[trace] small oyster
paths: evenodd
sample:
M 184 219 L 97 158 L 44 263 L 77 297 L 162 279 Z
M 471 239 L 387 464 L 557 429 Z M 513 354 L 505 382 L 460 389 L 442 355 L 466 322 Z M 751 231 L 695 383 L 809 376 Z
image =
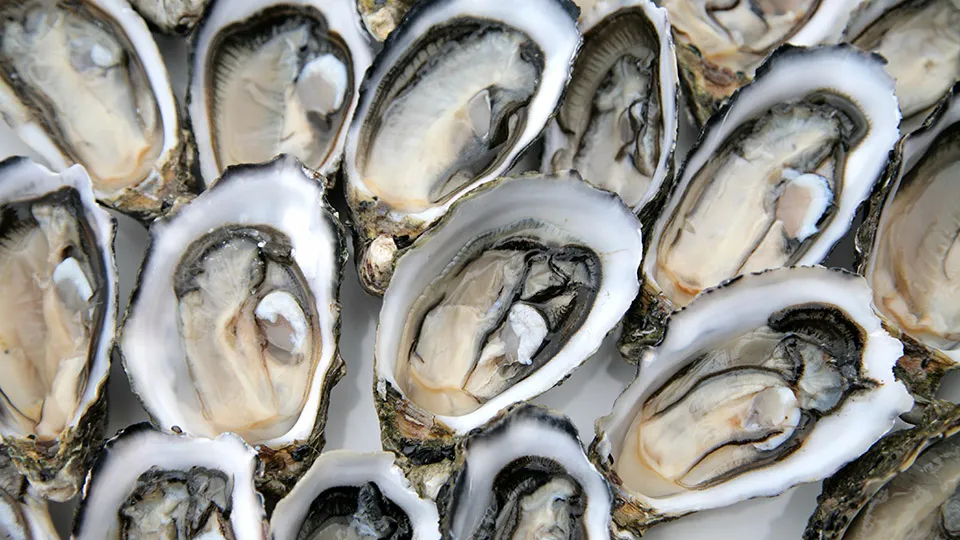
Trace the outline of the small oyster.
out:
M 649 0 L 609 0 L 582 9 L 579 26 L 584 35 L 584 43 L 574 65 L 570 84 L 557 115 L 546 132 L 543 170 L 575 169 L 591 184 L 616 193 L 637 212 L 672 179 L 673 154 L 678 128 L 678 87 L 676 57 L 665 10 L 657 7 Z
M 25 0 L 0 4 L 0 113 L 16 134 L 55 170 L 62 170 L 77 162 L 89 171 L 97 198 L 108 206 L 148 221 L 168 210 L 193 185 L 184 167 L 190 153 L 180 126 L 178 112 L 167 72 L 154 39 L 141 18 L 123 0 L 87 0 L 79 3 L 54 0 Z
M 848 230 L 860 206 L 882 175 L 898 136 L 899 113 L 893 91 L 893 80 L 883 71 L 882 60 L 845 45 L 807 49 L 782 47 L 759 69 L 754 82 L 740 90 L 707 126 L 680 170 L 675 187 L 663 201 L 646 235 L 647 245 L 643 265 L 643 291 L 625 323 L 620 349 L 628 360 L 635 361 L 643 345 L 654 344 L 660 339 L 664 316 L 689 303 L 697 294 L 737 275 L 797 264 L 819 264 Z
M 162 33 L 176 35 L 185 35 L 191 32 L 197 24 L 211 0 L 130 0 L 131 5 L 135 8 L 148 23 Z
M 322 454 L 289 494 L 278 503 L 270 521 L 271 536 L 276 539 L 319 540 L 362 538 L 385 540 L 440 540 L 437 510 L 433 502 L 422 499 L 412 489 L 390 453 L 359 454 L 347 451 L 335 451 Z
M 233 431 L 261 451 L 266 474 L 259 488 L 271 499 L 285 493 L 313 461 L 323 444 L 323 430 L 330 391 L 345 371 L 338 349 L 339 323 L 338 290 L 346 255 L 340 226 L 317 181 L 292 157 L 282 156 L 267 164 L 229 168 L 222 179 L 211 189 L 151 227 L 151 240 L 119 342 L 132 388 L 159 429 L 207 437 Z
M 580 39 L 574 19 L 575 7 L 567 0 L 486 0 L 428 0 L 418 3 L 388 40 L 367 74 L 360 93 L 360 103 L 348 133 L 344 160 L 345 192 L 354 227 L 357 263 L 362 285 L 373 294 L 382 294 L 389 282 L 396 253 L 442 217 L 453 202 L 467 192 L 500 176 L 544 128 L 561 98 Z
M 795 485 L 824 479 L 863 453 L 893 426 L 898 415 L 910 410 L 913 402 L 904 385 L 894 379 L 893 368 L 902 352 L 902 344 L 884 331 L 871 306 L 871 292 L 860 276 L 818 267 L 793 267 L 746 276 L 704 293 L 683 310 L 672 314 L 662 344 L 644 353 L 637 379 L 619 396 L 610 415 L 597 421 L 597 436 L 591 447 L 591 459 L 617 488 L 621 501 L 614 517 L 619 525 L 638 534 L 653 524 L 697 511 L 721 507 L 755 497 L 776 495 Z
M 106 413 L 106 387 L 115 332 L 117 301 L 117 274 L 113 251 L 115 221 L 96 203 L 88 176 L 81 166 L 72 166 L 59 175 L 24 158 L 12 158 L 0 163 L 0 356 L 0 437 L 18 468 L 42 496 L 60 502 L 74 497 L 101 441 Z
M 159 538 L 194 539 L 265 540 L 267 527 L 262 502 L 254 487 L 254 479 L 258 466 L 256 452 L 234 434 L 225 434 L 211 440 L 180 435 L 168 435 L 153 430 L 146 424 L 138 424 L 122 431 L 106 444 L 87 480 L 73 526 L 72 540 L 143 540 Z
M 46 507 L 46 502 L 29 486 L 25 478 L 21 476 L 6 453 L 4 448 L 0 446 L 0 537 L 10 540 L 38 540 L 59 538 Z
M 454 471 L 437 499 L 441 510 L 444 538 L 461 539 L 502 538 L 553 538 L 607 540 L 613 537 L 611 518 L 612 493 L 608 484 L 586 457 L 575 426 L 566 417 L 537 406 L 522 404 L 510 408 L 483 427 L 473 432 L 460 444 Z
M 397 27 L 404 16 L 416 0 L 354 0 L 357 4 L 357 8 L 362 16 L 365 27 L 372 36 L 379 41 L 384 41 L 391 32 Z
M 210 186 L 231 165 L 269 161 L 279 154 L 288 154 L 300 160 L 306 167 L 331 177 L 339 169 L 347 128 L 357 104 L 360 81 L 371 62 L 372 56 L 352 0 L 252 0 L 244 2 L 219 1 L 214 3 L 199 27 L 193 42 L 188 90 L 188 110 L 195 135 L 203 184 Z
M 537 396 L 560 382 L 595 352 L 605 335 L 615 327 L 636 293 L 642 246 L 638 220 L 616 195 L 587 186 L 573 171 L 564 174 L 505 178 L 476 191 L 453 206 L 440 225 L 416 241 L 398 260 L 396 274 L 384 297 L 377 334 L 375 400 L 379 413 L 384 447 L 411 456 L 417 464 L 445 460 L 456 440 L 495 416 L 507 406 Z

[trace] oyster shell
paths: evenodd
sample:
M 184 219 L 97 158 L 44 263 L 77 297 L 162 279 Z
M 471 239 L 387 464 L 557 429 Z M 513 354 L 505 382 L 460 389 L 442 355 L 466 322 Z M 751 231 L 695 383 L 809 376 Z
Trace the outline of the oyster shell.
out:
M 385 295 L 380 316 L 375 349 L 375 395 L 384 447 L 410 456 L 417 463 L 429 463 L 447 458 L 454 442 L 510 405 L 536 396 L 559 383 L 596 351 L 605 335 L 616 326 L 637 291 L 637 273 L 642 247 L 638 221 L 615 195 L 588 186 L 573 171 L 556 175 L 507 177 L 474 192 L 453 206 L 441 225 L 419 239 L 399 258 L 396 273 Z
M 80 2 L 64 2 L 56 0 L 29 0 L 3 3 L 0 10 L 3 23 L 0 41 L 0 113 L 16 134 L 55 170 L 63 170 L 75 163 L 82 164 L 90 174 L 98 200 L 118 210 L 148 221 L 168 210 L 193 185 L 185 167 L 191 152 L 179 124 L 178 112 L 168 75 L 154 39 L 141 18 L 123 0 L 91 0 Z
M 453 202 L 472 189 L 498 178 L 542 131 L 561 98 L 580 39 L 574 20 L 575 7 L 567 0 L 487 0 L 430 0 L 418 3 L 388 40 L 368 73 L 361 89 L 360 103 L 348 133 L 344 162 L 345 192 L 354 227 L 358 270 L 363 286 L 372 293 L 382 294 L 389 282 L 397 252 L 443 216 Z
M 367 31 L 377 40 L 382 42 L 397 27 L 404 16 L 416 0 L 355 0 Z
M 591 184 L 616 193 L 637 212 L 658 193 L 660 187 L 672 179 L 673 152 L 678 130 L 678 89 L 676 57 L 665 10 L 657 7 L 649 0 L 610 0 L 582 7 L 579 26 L 584 35 L 583 46 L 575 62 L 568 89 L 557 115 L 546 131 L 543 170 L 575 169 Z
M 572 538 L 596 540 L 609 540 L 612 536 L 611 510 L 612 498 L 610 487 L 586 457 L 575 426 L 566 417 L 537 406 L 522 404 L 510 408 L 483 427 L 473 432 L 460 444 L 454 471 L 437 499 L 441 509 L 444 538 Z
M 891 78 L 882 70 L 882 60 L 845 45 L 808 49 L 785 47 L 778 50 L 758 71 L 754 82 L 740 90 L 707 126 L 681 168 L 674 189 L 664 198 L 645 239 L 648 243 L 643 263 L 643 290 L 625 323 L 620 350 L 629 361 L 635 361 L 643 345 L 654 344 L 661 338 L 663 320 L 672 310 L 685 306 L 703 290 L 741 274 L 797 264 L 819 264 L 849 229 L 858 209 L 883 174 L 888 157 L 897 140 L 899 116 Z
M 19 470 L 42 496 L 60 502 L 74 497 L 102 438 L 106 411 L 105 395 L 116 324 L 117 294 L 117 274 L 113 250 L 115 223 L 108 213 L 96 204 L 88 175 L 80 166 L 72 166 L 59 175 L 25 158 L 11 158 L 0 163 L 0 344 L 0 437 Z
M 258 448 L 265 463 L 264 479 L 257 479 L 269 502 L 286 492 L 311 463 L 323 445 L 323 431 L 330 390 L 343 375 L 345 366 L 339 355 L 339 285 L 346 254 L 337 217 L 325 201 L 321 185 L 292 157 L 282 156 L 267 164 L 230 168 L 216 185 L 170 216 L 151 226 L 151 240 L 122 332 L 120 345 L 130 384 L 154 422 L 162 430 L 207 437 L 233 431 Z
M 277 539 L 312 539 L 363 538 L 425 540 L 440 540 L 437 510 L 433 502 L 421 499 L 413 489 L 390 453 L 360 454 L 348 451 L 335 451 L 322 454 L 289 494 L 279 502 L 270 520 L 271 537 Z
M 28 484 L 25 478 L 20 475 L 10 458 L 6 455 L 4 447 L 0 447 L 0 535 L 9 540 L 37 540 L 58 538 L 56 531 L 48 513 L 46 503 Z
M 746 276 L 704 293 L 683 310 L 672 315 L 662 344 L 645 352 L 637 379 L 618 398 L 610 415 L 596 422 L 597 435 L 590 449 L 591 459 L 617 488 L 621 502 L 613 517 L 620 526 L 639 534 L 653 524 L 697 511 L 721 507 L 755 497 L 776 495 L 795 485 L 828 477 L 849 461 L 857 458 L 893 426 L 898 415 L 910 410 L 913 401 L 903 384 L 894 379 L 893 368 L 902 351 L 901 343 L 885 332 L 871 306 L 871 292 L 860 276 L 818 267 L 793 267 Z
M 162 33 L 185 35 L 191 32 L 197 24 L 211 0 L 130 0 L 131 4 L 150 25 Z
M 123 430 L 106 444 L 87 480 L 73 526 L 72 540 L 130 540 L 160 538 L 223 538 L 235 540 L 265 540 L 267 527 L 262 502 L 254 487 L 254 478 L 258 470 L 257 453 L 234 434 L 223 434 L 212 440 L 181 435 L 170 435 L 153 430 L 146 424 L 139 424 Z
M 188 91 L 188 108 L 196 140 L 201 174 L 204 185 L 212 185 L 229 165 L 269 161 L 279 154 L 290 154 L 310 169 L 331 177 L 339 169 L 347 128 L 356 106 L 360 81 L 371 62 L 371 53 L 352 0 L 249 0 L 242 2 L 222 1 L 214 3 L 198 28 L 193 44 Z

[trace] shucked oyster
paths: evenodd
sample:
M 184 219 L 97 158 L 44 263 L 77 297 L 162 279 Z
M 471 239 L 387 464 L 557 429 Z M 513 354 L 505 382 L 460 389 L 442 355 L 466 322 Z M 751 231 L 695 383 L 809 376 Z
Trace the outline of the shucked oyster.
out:
M 347 451 L 335 451 L 322 454 L 289 494 L 278 504 L 270 520 L 270 530 L 273 539 L 320 540 L 360 539 L 377 540 L 439 540 L 440 536 L 436 505 L 431 502 L 420 498 L 394 462 L 394 455 L 390 453 L 358 454 Z
M 384 297 L 377 334 L 375 399 L 379 412 L 385 448 L 411 455 L 415 461 L 429 462 L 442 459 L 455 441 L 511 404 L 534 397 L 557 384 L 596 351 L 604 336 L 617 324 L 637 291 L 637 272 L 642 248 L 638 221 L 615 195 L 588 186 L 573 172 L 554 175 L 507 178 L 474 193 L 452 207 L 442 224 L 420 239 L 398 261 L 396 274 Z
M 929 409 L 923 422 L 915 428 L 901 431 L 886 437 L 873 446 L 868 453 L 848 465 L 835 476 L 824 482 L 824 489 L 818 500 L 819 504 L 803 536 L 804 540 L 948 540 L 960 535 L 960 415 L 960 408 L 946 408 L 941 404 L 939 413 L 936 408 Z
M 186 34 L 191 32 L 200 19 L 211 0 L 130 0 L 131 5 L 142 15 L 144 19 L 164 34 Z M 235 5 L 238 2 L 229 2 Z
M 75 517 L 71 540 L 144 540 L 162 538 L 190 540 L 213 539 L 236 540 L 266 540 L 266 525 L 261 498 L 255 491 L 254 480 L 258 468 L 256 452 L 233 434 L 224 434 L 213 440 L 166 434 L 155 431 L 144 423 L 123 430 L 106 444 L 84 486 L 83 497 Z
M 214 183 L 229 165 L 267 161 L 282 153 L 297 157 L 306 167 L 331 176 L 339 167 L 348 124 L 356 107 L 360 81 L 371 61 L 371 53 L 352 0 L 251 0 L 246 2 L 216 1 L 198 29 L 194 42 L 188 92 L 188 108 L 196 138 L 201 175 L 205 186 Z
M 511 408 L 466 438 L 460 445 L 454 472 L 438 496 L 444 537 L 454 539 L 504 538 L 528 539 L 539 538 L 606 540 L 611 538 L 611 511 L 612 495 L 608 485 L 586 457 L 575 427 L 568 418 L 533 405 L 523 404 Z
M 0 537 L 9 540 L 41 540 L 58 538 L 48 512 L 46 504 L 28 484 L 25 478 L 21 476 L 6 453 L 4 448 L 0 445 Z
M 645 352 L 637 379 L 619 396 L 610 415 L 597 422 L 597 437 L 591 446 L 591 458 L 618 489 L 622 502 L 615 515 L 617 523 L 637 533 L 658 522 L 692 512 L 725 506 L 754 497 L 776 495 L 795 485 L 825 478 L 864 452 L 892 427 L 897 416 L 911 409 L 913 401 L 904 386 L 894 378 L 893 367 L 903 351 L 900 342 L 886 333 L 872 310 L 870 290 L 860 276 L 818 267 L 793 267 L 747 276 L 705 293 L 684 309 L 672 315 L 662 344 Z
M 113 249 L 115 223 L 108 213 L 96 204 L 87 173 L 79 166 L 73 166 L 58 175 L 24 158 L 13 158 L 0 163 L 0 353 L 0 437 L 17 466 L 43 497 L 61 501 L 74 497 L 103 435 L 106 410 L 106 386 L 115 331 L 117 280 Z
M 360 96 L 360 102 L 348 135 L 344 161 L 345 191 L 355 227 L 358 268 L 363 286 L 372 293 L 382 294 L 392 274 L 395 254 L 440 218 L 455 200 L 467 192 L 500 176 L 545 127 L 563 92 L 580 39 L 573 14 L 575 7 L 567 0 L 486 0 L 428 0 L 419 3 L 391 36 L 367 75 Z
M 628 206 L 638 212 L 672 177 L 672 160 L 678 126 L 676 58 L 665 9 L 657 8 L 650 0 L 610 0 L 588 7 L 583 4 L 579 26 L 584 35 L 584 43 L 575 63 L 570 83 L 556 118 L 551 123 L 545 135 L 544 170 L 576 169 L 590 183 L 618 194 Z
M 151 227 L 151 241 L 119 343 L 131 385 L 158 428 L 206 437 L 233 431 L 261 449 L 265 463 L 265 485 L 260 487 L 269 496 L 282 495 L 307 468 L 322 446 L 329 392 L 345 371 L 338 350 L 339 317 L 338 290 L 345 255 L 338 221 L 325 201 L 321 184 L 306 175 L 300 162 L 283 155 L 269 164 L 231 168 L 215 186 L 169 217 L 158 221 Z
M 650 233 L 643 263 L 644 290 L 626 322 L 620 349 L 629 360 L 636 360 L 640 344 L 655 343 L 661 335 L 662 318 L 674 309 L 687 305 L 699 292 L 741 274 L 796 264 L 814 264 L 823 260 L 835 244 L 846 233 L 858 209 L 884 171 L 889 153 L 897 141 L 899 116 L 891 78 L 883 71 L 881 59 L 844 46 L 809 49 L 782 48 L 761 68 L 755 81 L 740 91 L 708 125 L 682 167 L 674 189 L 664 201 Z
M 659 3 L 667 9 L 674 31 L 681 77 L 696 121 L 702 125 L 735 90 L 751 80 L 756 69 L 768 54 L 784 43 L 800 46 L 811 46 L 837 42 L 852 13 L 864 0 L 782 0 L 778 1 L 726 0 L 663 0 Z
M 55 0 L 4 1 L 0 6 L 0 111 L 6 123 L 56 171 L 77 162 L 89 171 L 98 200 L 119 210 L 143 219 L 152 219 L 170 207 L 189 186 L 184 161 L 188 155 L 169 78 L 155 42 L 142 19 L 123 0 L 87 0 L 79 3 Z

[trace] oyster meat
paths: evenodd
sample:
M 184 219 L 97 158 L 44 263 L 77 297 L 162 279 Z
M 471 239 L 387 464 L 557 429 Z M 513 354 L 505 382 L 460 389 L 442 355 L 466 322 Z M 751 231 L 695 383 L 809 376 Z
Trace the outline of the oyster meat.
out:
M 672 160 L 678 126 L 678 86 L 676 58 L 665 9 L 656 7 L 650 0 L 617 0 L 582 6 L 579 26 L 584 35 L 583 46 L 575 62 L 570 83 L 556 118 L 552 121 L 545 135 L 544 170 L 576 169 L 591 184 L 616 193 L 635 211 L 639 211 L 672 177 Z
M 344 161 L 345 191 L 355 227 L 358 268 L 363 286 L 371 292 L 382 295 L 392 274 L 396 253 L 441 217 L 454 201 L 473 188 L 491 181 L 506 171 L 521 152 L 540 134 L 561 98 L 580 39 L 574 17 L 575 7 L 567 0 L 491 0 L 483 2 L 468 0 L 430 0 L 419 3 L 389 39 L 365 78 L 356 115 L 349 129 Z
M 438 497 L 445 539 L 496 538 L 531 539 L 535 538 L 608 540 L 613 537 L 611 520 L 612 494 L 608 484 L 586 457 L 575 427 L 568 418 L 538 406 L 523 404 L 512 407 L 465 439 L 460 445 L 453 473 Z
M 279 539 L 316 540 L 360 539 L 374 540 L 440 540 L 437 510 L 433 502 L 422 499 L 413 489 L 390 453 L 359 454 L 347 451 L 335 451 L 322 454 L 289 494 L 279 502 L 270 520 L 271 537 Z
M 652 524 L 696 511 L 721 507 L 755 497 L 776 495 L 797 484 L 823 479 L 863 453 L 894 425 L 897 416 L 911 409 L 913 401 L 903 384 L 894 378 L 893 368 L 904 348 L 885 331 L 871 307 L 871 293 L 862 277 L 819 267 L 792 267 L 750 275 L 703 294 L 683 310 L 672 314 L 662 344 L 645 352 L 638 376 L 617 400 L 611 414 L 597 422 L 597 436 L 591 447 L 591 458 L 617 487 L 623 503 L 614 514 L 618 524 L 639 534 Z
M 141 18 L 123 0 L 92 0 L 81 2 L 64 2 L 56 0 L 30 0 L 4 3 L 0 7 L 0 113 L 17 135 L 57 171 L 77 162 L 89 171 L 98 200 L 112 207 L 148 221 L 165 211 L 192 186 L 184 166 L 188 153 L 168 75 L 154 39 Z
M 639 224 L 633 214 L 615 195 L 588 186 L 572 171 L 563 174 L 506 178 L 477 191 L 454 206 L 441 225 L 420 239 L 400 258 L 381 310 L 375 352 L 377 385 L 376 396 L 385 447 L 430 461 L 436 457 L 421 455 L 421 447 L 451 447 L 457 438 L 485 422 L 511 404 L 534 397 L 559 383 L 598 348 L 604 336 L 616 326 L 638 289 L 637 274 L 642 248 Z
M 338 290 L 345 254 L 338 221 L 325 200 L 322 188 L 293 157 L 282 156 L 268 164 L 231 168 L 215 186 L 169 217 L 155 223 L 151 229 L 151 240 L 119 344 L 132 387 L 157 426 L 164 430 L 208 437 L 231 431 L 263 449 L 266 473 L 262 491 L 282 494 L 305 471 L 323 443 L 323 429 L 330 390 L 345 371 L 338 350 L 339 317 Z
M 135 8 L 148 23 L 164 34 L 187 34 L 192 31 L 197 24 L 211 0 L 130 0 L 131 5 Z
M 12 158 L 0 163 L 0 350 L 0 437 L 20 470 L 43 496 L 60 502 L 74 497 L 102 436 L 105 418 L 105 392 L 115 331 L 117 279 L 113 250 L 115 223 L 108 213 L 96 204 L 88 175 L 80 166 L 73 166 L 58 175 L 24 158 Z
M 0 446 L 0 536 L 6 540 L 41 540 L 58 538 L 57 534 L 48 512 L 46 503 L 29 485 L 25 478 L 20 475 L 12 461 L 6 454 L 4 448 Z
M 254 486 L 254 477 L 257 472 L 257 453 L 234 434 L 225 434 L 213 439 L 194 438 L 184 435 L 169 435 L 154 430 L 146 424 L 138 424 L 122 431 L 107 443 L 84 487 L 83 496 L 76 514 L 71 539 L 76 540 L 144 540 L 160 538 L 173 538 L 187 540 L 215 539 L 230 540 L 266 540 L 266 526 L 262 501 Z
M 188 93 L 188 109 L 195 134 L 202 180 L 208 186 L 214 183 L 227 167 L 236 164 L 265 162 L 282 153 L 298 158 L 307 168 L 332 176 L 339 168 L 348 124 L 357 104 L 359 82 L 371 61 L 371 53 L 352 0 L 253 0 L 245 2 L 215 2 L 199 26 L 193 46 Z

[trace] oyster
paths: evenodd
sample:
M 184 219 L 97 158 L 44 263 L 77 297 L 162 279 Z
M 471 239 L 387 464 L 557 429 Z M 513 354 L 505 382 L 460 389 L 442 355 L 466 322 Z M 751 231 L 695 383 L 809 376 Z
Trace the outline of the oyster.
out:
M 642 248 L 639 224 L 630 210 L 614 195 L 588 186 L 573 171 L 556 175 L 507 177 L 476 191 L 453 206 L 440 226 L 421 238 L 399 258 L 393 282 L 384 296 L 376 339 L 375 396 L 385 448 L 410 455 L 416 463 L 428 463 L 444 459 L 457 439 L 514 403 L 534 397 L 556 385 L 594 353 L 607 333 L 616 326 L 638 289 L 637 274 Z
M 138 424 L 122 431 L 106 444 L 87 480 L 73 526 L 72 540 L 130 540 L 162 538 L 195 539 L 266 540 L 266 526 L 262 502 L 253 485 L 258 466 L 256 452 L 233 434 L 224 434 L 213 440 L 156 432 L 146 424 Z
M 953 251 L 960 228 L 956 180 L 960 171 L 960 82 L 937 107 L 922 128 L 906 136 L 898 146 L 901 156 L 898 166 L 891 168 L 887 185 L 874 196 L 870 215 L 859 230 L 858 244 L 861 254 L 860 270 L 872 287 L 876 309 L 899 333 L 909 352 L 900 365 L 915 392 L 926 397 L 932 396 L 944 372 L 957 366 L 960 361 L 960 312 L 955 301 L 960 290 L 960 262 Z
M 27 0 L 0 4 L 0 113 L 16 134 L 55 170 L 63 170 L 73 163 L 80 163 L 89 171 L 98 200 L 114 208 L 147 221 L 164 212 L 193 186 L 185 166 L 190 152 L 180 125 L 170 81 L 158 48 L 142 19 L 123 0 L 89 0 L 81 2 L 64 2 L 56 0 Z
M 231 168 L 214 187 L 151 227 L 151 240 L 119 342 L 131 385 L 156 425 L 164 430 L 208 437 L 232 431 L 260 449 L 266 468 L 260 489 L 270 498 L 282 495 L 310 465 L 323 444 L 323 430 L 330 391 L 345 371 L 338 352 L 339 320 L 338 290 L 346 255 L 336 215 L 325 201 L 321 185 L 292 157 L 282 156 L 267 164 Z
M 96 203 L 89 178 L 81 166 L 72 166 L 59 175 L 25 158 L 12 158 L 0 163 L 0 356 L 0 437 L 19 470 L 42 496 L 61 502 L 74 497 L 102 438 L 106 411 L 106 388 L 116 324 L 117 294 L 117 274 L 113 250 L 115 221 Z
M 378 41 L 384 41 L 389 34 L 397 27 L 404 16 L 416 0 L 355 0 L 367 31 Z
M 164 34 L 187 34 L 192 31 L 197 24 L 211 0 L 130 0 L 131 5 L 135 8 L 148 23 Z
M 740 90 L 706 128 L 680 170 L 675 188 L 664 200 L 648 233 L 643 268 L 644 289 L 624 327 L 620 348 L 626 358 L 635 361 L 643 344 L 656 344 L 662 332 L 663 318 L 673 310 L 685 306 L 699 293 L 737 275 L 796 264 L 819 264 L 847 231 L 857 211 L 883 173 L 890 152 L 897 140 L 899 116 L 891 78 L 882 69 L 882 60 L 846 45 L 806 49 L 787 47 L 779 49 L 757 73 L 756 81 Z
M 439 494 L 438 501 L 441 510 L 444 538 L 460 539 L 477 538 L 551 538 L 605 540 L 612 538 L 611 523 L 612 494 L 609 486 L 586 457 L 575 426 L 566 417 L 537 406 L 522 404 L 510 408 L 482 428 L 470 434 L 460 445 L 454 472 Z
M 580 39 L 574 19 L 575 7 L 567 0 L 487 0 L 430 0 L 419 3 L 389 39 L 365 78 L 356 115 L 349 129 L 344 161 L 345 193 L 353 219 L 358 269 L 363 286 L 372 293 L 382 294 L 391 277 L 397 252 L 443 216 L 453 202 L 472 189 L 498 178 L 543 129 L 561 98 Z
M 58 538 L 48 512 L 46 504 L 28 484 L 25 478 L 20 475 L 2 447 L 0 447 L 0 537 L 10 540 L 38 540 Z
M 651 0 L 613 0 L 582 8 L 579 26 L 585 36 L 583 46 L 575 62 L 569 86 L 556 118 L 552 121 L 545 135 L 544 170 L 576 169 L 589 183 L 619 194 L 627 205 L 638 211 L 672 178 L 672 160 L 678 127 L 676 58 L 665 9 L 656 7 Z
M 845 40 L 865 50 L 881 54 L 887 61 L 885 69 L 896 80 L 896 92 L 905 122 L 915 125 L 924 119 L 938 101 L 960 78 L 960 0 L 908 0 L 900 2 L 879 14 L 874 13 L 875 9 L 865 9 L 859 17 L 855 17 L 845 31 Z M 886 2 L 873 2 L 882 5 Z
M 307 168 L 332 176 L 339 168 L 348 124 L 356 107 L 360 81 L 371 61 L 371 53 L 352 0 L 252 0 L 244 2 L 215 2 L 197 30 L 191 57 L 188 108 L 196 139 L 201 174 L 204 185 L 212 185 L 229 165 L 269 161 L 279 154 L 288 154 L 299 159 Z
M 839 40 L 851 15 L 864 0 L 786 0 L 782 1 L 712 0 L 663 0 L 659 3 L 667 9 L 674 32 L 681 78 L 695 119 L 701 126 L 735 90 L 753 79 L 755 70 L 768 55 L 782 44 L 806 46 L 834 43 Z
M 597 422 L 597 436 L 591 447 L 591 459 L 617 488 L 622 501 L 614 517 L 619 525 L 640 534 L 652 524 L 696 511 L 721 507 L 755 497 L 776 495 L 795 485 L 828 477 L 846 463 L 858 457 L 892 427 L 898 415 L 910 410 L 914 402 L 904 386 L 894 378 L 893 368 L 902 351 L 902 344 L 884 331 L 871 306 L 871 291 L 860 276 L 818 267 L 792 267 L 746 276 L 705 293 L 683 310 L 673 314 L 661 345 L 644 353 L 638 377 L 617 400 L 611 414 Z
M 270 520 L 271 536 L 276 539 L 326 540 L 365 538 L 380 539 L 439 540 L 440 536 L 436 506 L 430 501 L 421 499 L 411 487 L 390 453 L 359 454 L 347 451 L 335 451 L 322 454 L 289 494 L 278 504 Z
M 953 406 L 946 408 L 930 409 L 924 423 L 914 428 L 889 435 L 874 445 L 864 456 L 846 466 L 835 476 L 824 482 L 824 489 L 818 500 L 819 504 L 803 536 L 804 540 L 924 540 L 955 538 L 960 532 L 960 438 L 960 409 Z

